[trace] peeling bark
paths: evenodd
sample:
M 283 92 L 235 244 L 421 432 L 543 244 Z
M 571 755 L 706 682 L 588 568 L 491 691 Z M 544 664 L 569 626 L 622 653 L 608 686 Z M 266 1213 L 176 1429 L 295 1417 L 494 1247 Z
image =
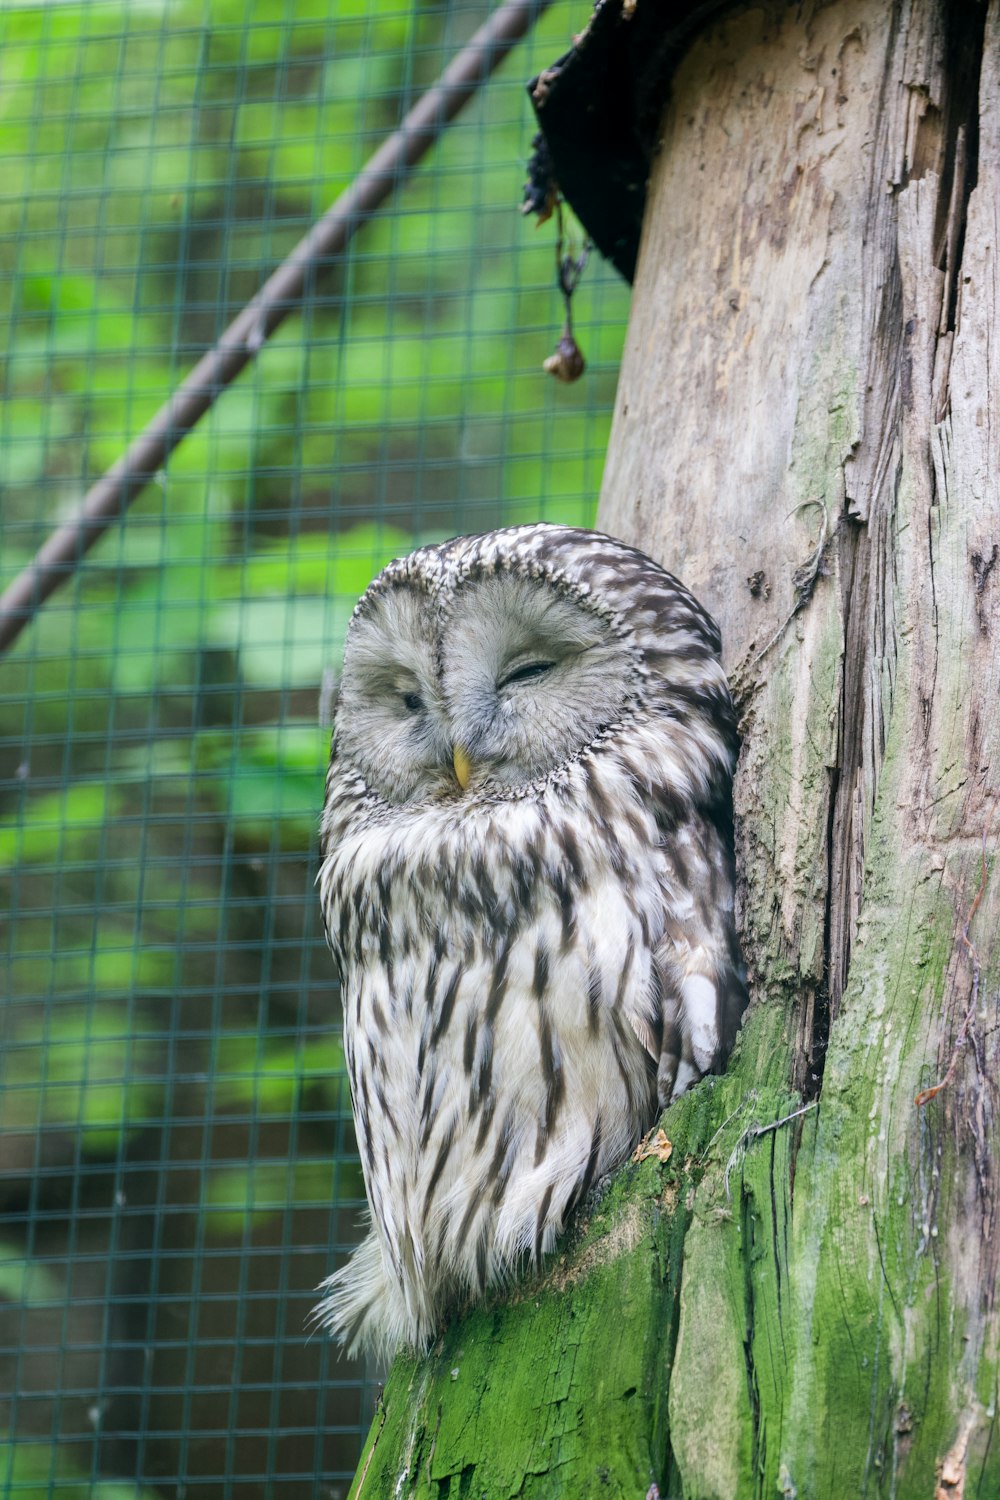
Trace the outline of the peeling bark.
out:
M 727 1077 L 701 1085 L 663 1117 L 674 1155 L 625 1170 L 546 1276 L 457 1320 L 428 1359 L 394 1366 L 357 1494 L 444 1497 L 620 1494 L 707 1497 L 998 1496 L 997 1123 L 1000 1104 L 1000 886 L 993 880 L 1000 790 L 1000 272 L 1000 4 L 856 0 L 790 6 L 770 0 L 703 32 L 676 73 L 652 183 L 601 507 L 601 526 L 645 547 L 686 580 L 720 619 L 744 717 L 737 795 L 742 924 L 755 1001 Z M 804 568 L 824 536 L 819 574 Z

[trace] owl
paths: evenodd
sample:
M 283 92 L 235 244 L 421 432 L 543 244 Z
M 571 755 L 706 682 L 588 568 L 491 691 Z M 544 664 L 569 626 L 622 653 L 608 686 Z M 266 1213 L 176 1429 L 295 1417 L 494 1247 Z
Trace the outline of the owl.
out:
M 716 624 L 686 588 L 644 554 L 600 533 L 538 523 L 452 540 L 394 562 L 372 583 L 354 610 L 347 637 L 322 820 L 320 890 L 327 937 L 342 979 L 345 1049 L 372 1228 L 346 1265 L 326 1282 L 318 1316 L 352 1352 L 362 1345 L 386 1357 L 401 1343 L 424 1347 L 452 1308 L 543 1258 L 590 1187 L 624 1160 L 663 1106 L 727 1058 L 746 1002 L 735 927 L 731 785 L 737 734 Z

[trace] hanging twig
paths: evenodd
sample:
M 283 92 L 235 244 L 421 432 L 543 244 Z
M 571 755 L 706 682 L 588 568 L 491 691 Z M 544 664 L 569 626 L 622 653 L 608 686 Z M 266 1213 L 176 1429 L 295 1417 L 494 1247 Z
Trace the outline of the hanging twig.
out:
M 204 356 L 119 461 L 92 486 L 76 516 L 55 531 L 0 598 L 0 651 L 11 644 L 49 596 L 74 572 L 87 552 L 155 477 L 172 452 L 312 288 L 315 278 L 419 162 L 448 125 L 552 0 L 508 0 L 487 21 L 407 115 L 400 127 L 383 143 L 352 184 L 310 230 Z
M 574 255 L 572 248 L 564 251 L 565 233 L 563 201 L 558 195 L 554 201 L 558 227 L 556 246 L 557 281 L 564 303 L 565 313 L 564 326 L 555 352 L 543 362 L 543 369 L 563 382 L 572 383 L 581 377 L 586 367 L 584 356 L 575 339 L 572 324 L 571 299 L 588 261 L 591 246 L 589 240 L 584 239 L 579 255 Z

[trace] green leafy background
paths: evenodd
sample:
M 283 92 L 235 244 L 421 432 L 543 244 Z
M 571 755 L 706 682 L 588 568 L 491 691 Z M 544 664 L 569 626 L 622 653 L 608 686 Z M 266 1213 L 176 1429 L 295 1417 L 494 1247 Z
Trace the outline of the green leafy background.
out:
M 5 921 L 0 1082 L 0 1496 L 172 1497 L 343 1494 L 370 1411 L 372 1372 L 340 1360 L 307 1323 L 316 1287 L 356 1239 L 363 1190 L 352 1138 L 335 988 L 315 908 L 316 828 L 329 736 L 317 708 L 355 599 L 382 564 L 420 541 L 527 519 L 592 522 L 627 308 L 627 290 L 595 258 L 574 301 L 574 322 L 590 368 L 578 386 L 560 386 L 540 370 L 561 328 L 552 224 L 538 230 L 516 213 L 532 126 L 523 81 L 562 52 L 587 6 L 558 2 L 378 219 L 313 286 L 308 300 L 181 447 L 126 520 L 101 541 L 0 666 L 0 880 Z M 0 514 L 5 585 L 120 451 L 490 10 L 488 4 L 353 0 L 97 0 L 0 9 Z

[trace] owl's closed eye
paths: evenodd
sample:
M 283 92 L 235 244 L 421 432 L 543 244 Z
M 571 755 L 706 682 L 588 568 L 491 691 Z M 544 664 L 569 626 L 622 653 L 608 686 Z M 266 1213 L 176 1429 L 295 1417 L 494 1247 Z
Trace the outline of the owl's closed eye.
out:
M 371 1235 L 328 1285 L 322 1315 L 346 1342 L 393 1346 L 427 1340 L 456 1302 L 551 1248 L 572 1207 L 598 1176 L 617 1165 L 669 1098 L 725 1059 L 746 1000 L 734 927 L 730 781 L 735 750 L 733 715 L 714 623 L 683 586 L 643 555 L 597 533 L 537 525 L 458 540 L 390 565 L 360 601 L 348 635 L 324 814 L 321 889 L 328 936 L 341 971 L 346 1045 L 359 1142 L 372 1216 Z

